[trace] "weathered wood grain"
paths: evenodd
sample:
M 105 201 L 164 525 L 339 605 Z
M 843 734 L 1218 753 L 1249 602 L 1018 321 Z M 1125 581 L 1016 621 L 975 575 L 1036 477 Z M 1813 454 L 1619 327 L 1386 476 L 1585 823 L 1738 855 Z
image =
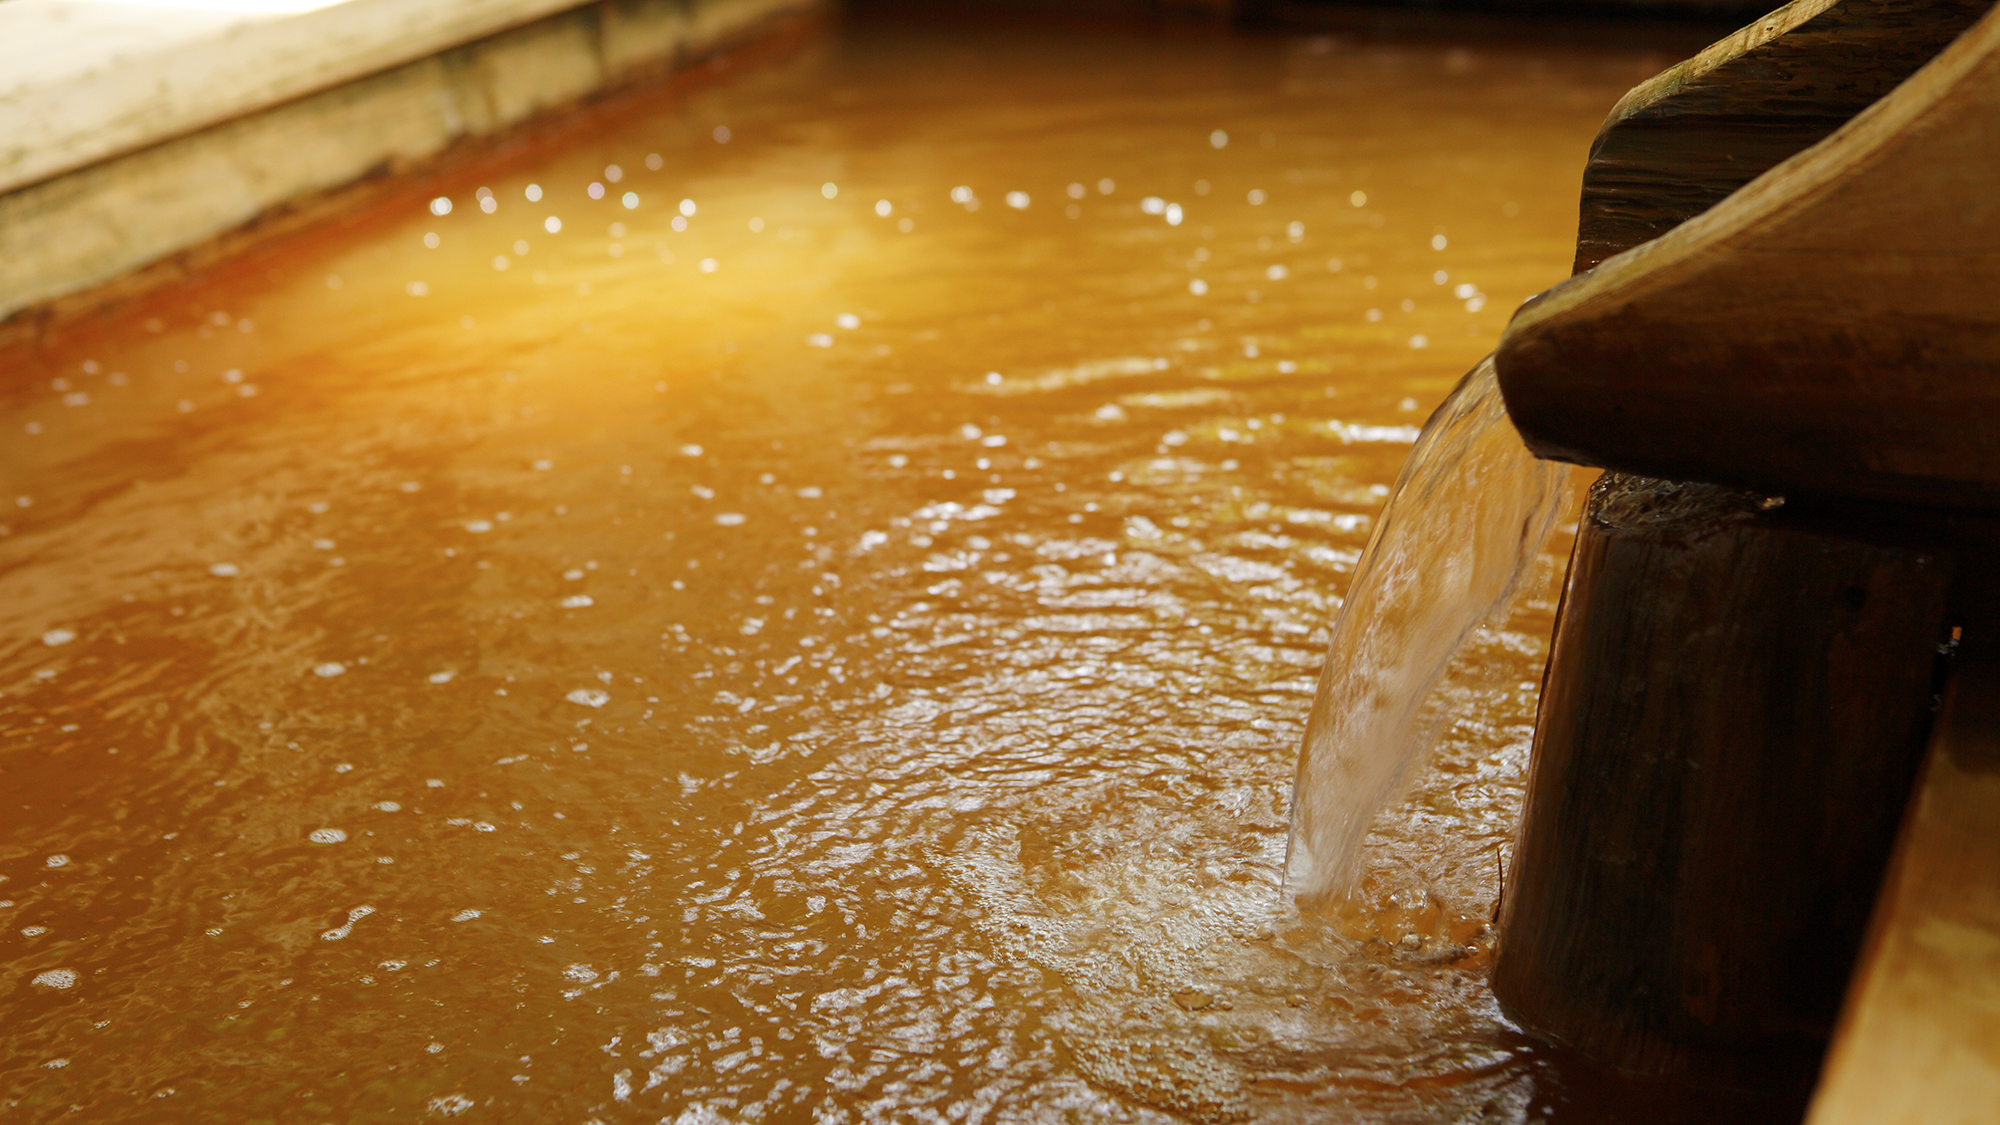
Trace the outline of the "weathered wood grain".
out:
M 1796 0 L 1633 89 L 1612 110 L 1594 141 L 1584 175 L 1575 269 L 1585 271 L 1706 211 L 1768 169 L 1823 139 L 1900 84 L 1991 8 L 1992 0 Z
M 1773 168 L 1712 209 L 1524 305 L 1503 338 L 1496 361 L 1508 408 L 1530 447 L 1543 456 L 1666 477 L 1920 504 L 2000 510 L 2000 247 L 2000 15 L 1990 12 L 1904 83 L 1821 142 Z
M 1619 1070 L 1796 1094 L 1802 1107 L 1842 995 L 1929 726 L 1933 672 L 1952 572 L 1951 557 L 1933 550 L 1857 539 L 1766 506 L 1756 493 L 1608 474 L 1593 488 L 1579 533 L 1541 702 L 1524 821 L 1506 886 L 1493 988 L 1507 1010 L 1523 1023 Z

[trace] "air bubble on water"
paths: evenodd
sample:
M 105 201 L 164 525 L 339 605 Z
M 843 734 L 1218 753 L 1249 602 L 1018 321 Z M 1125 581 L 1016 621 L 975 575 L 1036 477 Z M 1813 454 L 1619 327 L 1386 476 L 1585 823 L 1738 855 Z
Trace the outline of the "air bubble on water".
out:
M 721 526 L 740 526 L 746 521 L 746 516 L 742 513 L 728 512 L 715 514 L 714 522 Z
M 599 689 L 579 688 L 569 692 L 565 697 L 570 702 L 594 708 L 601 708 L 609 702 L 610 697 L 608 693 Z
M 1217 129 L 1212 131 L 1209 137 L 1209 142 L 1212 147 L 1219 150 L 1225 147 L 1228 143 L 1229 139 L 1228 134 L 1223 130 Z
M 839 327 L 846 330 L 853 330 L 860 326 L 860 318 L 853 313 L 841 313 L 836 318 L 836 322 Z
M 1209 288 L 1208 284 L 1204 280 L 1196 278 L 1190 281 L 1188 287 L 1191 294 L 1198 296 L 1204 295 L 1208 292 Z
M 68 629 L 58 628 L 47 631 L 43 634 L 41 639 L 46 646 L 53 647 L 64 645 L 76 639 L 77 633 Z
M 45 860 L 45 867 L 52 869 L 66 866 L 71 862 L 70 857 L 64 854 L 57 854 L 49 856 Z
M 693 457 L 698 457 L 702 456 L 704 451 L 702 445 L 689 443 L 681 445 L 679 452 L 684 456 Z
M 402 806 L 398 802 L 392 801 L 381 801 L 372 806 L 375 809 L 382 812 L 392 813 L 400 811 Z
M 834 339 L 831 335 L 824 333 L 815 333 L 807 336 L 806 341 L 809 346 L 829 348 L 833 345 Z
M 590 607 L 594 605 L 594 601 L 589 595 L 583 594 L 565 596 L 560 601 L 561 608 L 569 609 Z
M 1155 196 L 1149 196 L 1142 199 L 1141 204 L 1141 211 L 1147 214 L 1156 215 L 1164 214 L 1167 204 L 1162 198 Z
M 444 1044 L 434 1041 L 427 1045 L 426 1049 L 427 1053 L 434 1054 L 441 1053 L 444 1049 Z M 475 916 L 477 912 L 473 912 Z
M 225 578 L 238 576 L 240 572 L 239 567 L 232 563 L 223 562 L 210 565 L 208 570 L 211 575 Z
M 348 838 L 343 830 L 335 828 L 320 828 L 310 833 L 308 838 L 312 843 L 325 845 L 343 842 Z
M 31 982 L 34 986 L 54 990 L 63 990 L 71 988 L 78 982 L 79 974 L 74 970 L 63 967 L 42 972 L 33 977 Z
M 435 684 L 444 684 L 450 682 L 454 677 L 455 673 L 449 670 L 432 673 L 427 678 L 428 682 Z
M 342 675 L 346 670 L 345 664 L 329 661 L 316 664 L 313 669 L 314 674 L 324 678 L 330 678 Z
M 563 579 L 572 581 L 579 580 L 585 577 L 585 571 L 580 568 L 571 568 L 563 573 Z
M 445 782 L 441 779 L 432 778 L 425 781 L 426 787 L 436 789 L 445 787 Z
M 588 983 L 597 979 L 599 975 L 589 965 L 580 963 L 567 966 L 562 973 L 565 978 L 578 983 Z

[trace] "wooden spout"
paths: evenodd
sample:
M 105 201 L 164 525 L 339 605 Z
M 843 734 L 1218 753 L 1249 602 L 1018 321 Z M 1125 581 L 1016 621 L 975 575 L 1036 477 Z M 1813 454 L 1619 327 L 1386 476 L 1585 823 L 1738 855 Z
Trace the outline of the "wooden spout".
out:
M 1532 449 L 1544 456 L 1667 477 L 1906 503 L 2000 509 L 2000 276 L 2000 16 L 1991 10 L 1902 84 L 1824 140 L 1769 170 L 1706 212 L 1554 289 L 1522 309 L 1503 338 L 1495 361 L 1510 413 Z M 1874 52 L 1873 42 L 1855 42 L 1848 50 Z

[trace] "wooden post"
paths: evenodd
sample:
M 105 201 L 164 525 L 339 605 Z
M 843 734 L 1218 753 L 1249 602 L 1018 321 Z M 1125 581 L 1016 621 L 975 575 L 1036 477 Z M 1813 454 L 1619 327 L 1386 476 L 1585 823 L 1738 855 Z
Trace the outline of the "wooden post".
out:
M 1609 474 L 1593 488 L 1579 532 L 1542 697 L 1522 831 L 1507 880 L 1493 988 L 1517 1020 L 1619 1070 L 1765 1091 L 1796 1090 L 1802 1107 L 1837 1010 L 1921 753 L 1933 705 L 1933 678 L 1953 566 L 1946 552 L 1868 540 L 1750 492 Z

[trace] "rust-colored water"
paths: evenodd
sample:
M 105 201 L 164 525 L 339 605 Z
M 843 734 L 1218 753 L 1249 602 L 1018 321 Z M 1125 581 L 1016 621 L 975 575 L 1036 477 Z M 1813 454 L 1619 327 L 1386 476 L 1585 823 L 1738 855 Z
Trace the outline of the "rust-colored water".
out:
M 436 189 L 450 197 L 271 254 L 45 349 L 5 356 L 0 557 L 0 1119 L 30 1121 L 551 1121 L 1534 1120 L 1565 1096 L 1552 1063 L 1504 1024 L 1485 990 L 1484 922 L 1513 820 L 1550 609 L 1545 590 L 1461 663 L 1459 721 L 1409 799 L 1378 824 L 1360 905 L 1335 924 L 1292 916 L 1280 894 L 1289 785 L 1329 620 L 1415 429 L 1525 297 L 1565 274 L 1582 156 L 1605 107 L 1665 60 L 1633 52 L 1303 38 L 833 29 L 791 55 Z

